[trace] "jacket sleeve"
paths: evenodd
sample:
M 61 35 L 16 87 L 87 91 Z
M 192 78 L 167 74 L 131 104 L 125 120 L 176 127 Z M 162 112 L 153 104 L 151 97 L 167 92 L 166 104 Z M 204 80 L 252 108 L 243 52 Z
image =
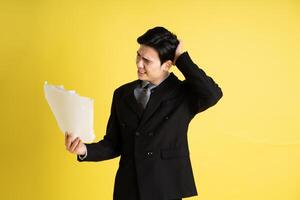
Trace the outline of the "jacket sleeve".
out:
M 85 144 L 87 148 L 87 153 L 84 157 L 86 158 L 81 157 L 81 159 L 78 154 L 76 159 L 80 162 L 85 161 L 99 161 L 111 159 L 120 156 L 121 152 L 121 144 L 119 124 L 117 119 L 116 110 L 116 102 L 117 94 L 116 96 L 116 91 L 115 89 L 113 96 L 111 108 L 111 112 L 109 117 L 106 129 L 106 133 L 103 138 L 103 139 L 97 142 L 98 143 Z
M 220 99 L 223 95 L 221 88 L 214 81 L 210 76 L 206 75 L 206 73 L 193 62 L 187 51 L 185 51 L 176 60 L 175 64 L 180 71 L 184 75 L 185 79 L 183 82 L 184 87 L 188 97 L 191 110 L 193 115 L 195 115 L 203 111 L 216 104 Z

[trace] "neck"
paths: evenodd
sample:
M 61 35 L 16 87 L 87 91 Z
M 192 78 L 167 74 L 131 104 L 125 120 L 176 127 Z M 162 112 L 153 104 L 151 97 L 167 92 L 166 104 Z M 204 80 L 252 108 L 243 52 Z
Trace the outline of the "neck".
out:
M 163 77 L 158 80 L 150 82 L 153 84 L 157 86 L 161 83 L 168 77 L 170 73 L 168 72 L 164 74 Z

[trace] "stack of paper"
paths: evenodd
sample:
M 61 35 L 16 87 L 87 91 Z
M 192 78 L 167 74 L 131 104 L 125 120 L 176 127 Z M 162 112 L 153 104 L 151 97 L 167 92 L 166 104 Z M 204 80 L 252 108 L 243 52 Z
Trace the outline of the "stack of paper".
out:
M 44 87 L 44 91 L 46 99 L 55 117 L 59 127 L 62 133 L 65 134 L 66 131 L 71 132 L 74 140 L 78 136 L 84 142 L 92 142 L 95 138 L 93 126 L 93 108 L 94 100 L 87 97 L 83 97 L 79 95 L 73 90 L 65 90 L 63 86 L 57 86 L 48 84 L 46 80 Z

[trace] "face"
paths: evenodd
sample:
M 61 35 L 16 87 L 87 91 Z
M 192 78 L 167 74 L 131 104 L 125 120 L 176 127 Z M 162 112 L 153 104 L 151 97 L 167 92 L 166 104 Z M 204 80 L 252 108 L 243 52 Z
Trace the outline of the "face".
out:
M 155 49 L 146 45 L 141 44 L 138 50 L 137 51 L 136 59 L 136 63 L 138 70 L 137 69 L 138 78 L 141 80 L 145 80 L 150 82 L 154 84 L 160 83 L 161 79 L 162 80 L 168 75 L 170 67 L 172 66 L 172 62 L 169 60 L 161 64 L 158 53 Z

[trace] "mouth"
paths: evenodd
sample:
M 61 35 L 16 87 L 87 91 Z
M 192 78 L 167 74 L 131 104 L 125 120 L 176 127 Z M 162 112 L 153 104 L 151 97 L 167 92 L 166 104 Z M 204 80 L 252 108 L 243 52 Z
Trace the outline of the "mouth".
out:
M 138 71 L 139 76 L 140 75 L 143 75 L 147 73 L 145 72 Z

